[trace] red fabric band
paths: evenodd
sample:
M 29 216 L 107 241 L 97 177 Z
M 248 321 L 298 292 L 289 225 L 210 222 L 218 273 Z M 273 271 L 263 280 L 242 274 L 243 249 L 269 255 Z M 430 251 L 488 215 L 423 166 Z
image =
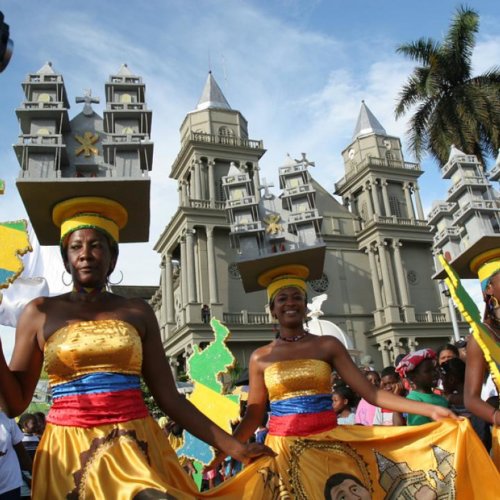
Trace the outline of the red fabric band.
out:
M 82 427 L 87 428 L 99 425 L 123 422 L 145 417 L 149 415 L 148 410 L 144 403 L 141 391 L 136 389 L 122 391 L 68 396 L 61 397 L 54 400 L 47 416 L 47 422 L 58 425 Z
M 324 432 L 332 429 L 337 426 L 337 417 L 333 410 L 323 412 L 295 414 L 284 416 L 271 416 L 268 425 L 270 435 L 281 436 L 305 436 L 311 434 Z

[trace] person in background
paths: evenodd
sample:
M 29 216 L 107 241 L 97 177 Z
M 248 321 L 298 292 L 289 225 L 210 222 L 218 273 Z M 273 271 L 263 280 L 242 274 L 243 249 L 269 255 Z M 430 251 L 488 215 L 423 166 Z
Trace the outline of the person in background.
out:
M 437 365 L 440 366 L 445 362 L 453 358 L 460 358 L 459 349 L 453 344 L 448 343 L 439 347 L 436 352 Z
M 369 403 L 363 398 L 361 398 L 357 406 L 355 416 L 355 424 L 364 425 L 368 426 L 373 425 L 374 418 L 377 407 Z M 379 387 L 381 379 L 379 372 L 375 371 L 369 371 L 364 373 L 369 382 L 376 387 Z
M 356 405 L 356 395 L 350 387 L 344 384 L 339 384 L 335 386 L 332 398 L 333 402 L 333 408 L 337 416 L 337 423 L 340 425 L 355 425 L 355 413 L 353 409 Z
M 458 357 L 453 357 L 444 362 L 439 366 L 439 370 L 443 386 L 443 395 L 448 401 L 450 409 L 459 416 L 470 418 L 471 414 L 469 410 L 467 410 L 464 404 L 464 387 L 466 364 Z
M 381 375 L 380 389 L 399 396 L 404 396 L 406 393 L 401 379 L 394 366 L 388 366 L 382 370 Z M 393 411 L 388 409 L 377 407 L 374 414 L 373 425 L 378 425 L 389 426 L 396 425 L 393 421 Z M 400 423 L 399 425 L 404 425 L 404 423 Z
M 6 414 L 0 410 L 0 500 L 17 500 L 21 498 L 22 475 L 21 470 L 31 471 L 32 466 L 32 462 L 23 445 L 23 434 L 14 419 L 8 418 Z
M 32 414 L 28 413 L 24 413 L 19 419 L 18 424 L 20 428 L 24 435 L 23 438 L 23 444 L 27 452 L 32 460 L 34 459 L 35 453 L 39 442 L 39 438 L 36 433 L 37 425 L 36 417 Z
M 35 412 L 34 414 L 36 421 L 36 428 L 35 432 L 37 436 L 41 439 L 42 436 L 46 426 L 46 417 L 45 413 L 41 412 Z
M 409 400 L 422 402 L 448 408 L 449 404 L 445 397 L 435 394 L 433 389 L 435 388 L 438 380 L 438 375 L 436 367 L 436 355 L 434 351 L 430 349 L 423 349 L 407 354 L 399 364 L 396 370 L 400 377 L 409 379 L 414 389 L 406 396 Z M 419 425 L 432 422 L 430 418 L 420 415 L 409 413 L 406 420 L 407 425 Z M 404 418 L 400 413 L 394 412 L 394 425 L 404 425 Z

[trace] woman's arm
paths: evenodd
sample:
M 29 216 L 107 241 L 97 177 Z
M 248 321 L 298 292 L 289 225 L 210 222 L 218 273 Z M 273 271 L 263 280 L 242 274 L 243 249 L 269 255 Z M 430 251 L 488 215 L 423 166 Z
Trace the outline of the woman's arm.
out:
M 481 399 L 481 393 L 485 372 L 487 365 L 482 350 L 472 336 L 467 344 L 467 359 L 465 376 L 464 395 L 464 403 L 467 409 L 477 416 L 485 421 L 494 425 L 500 424 L 500 418 L 499 411 L 495 416 L 495 409 L 486 402 Z M 496 423 L 494 421 L 496 416 Z
M 9 367 L 7 364 L 2 349 L 0 349 L 0 403 L 6 414 L 10 417 L 20 415 L 28 406 L 33 396 L 40 374 L 43 362 L 43 354 L 38 344 L 37 331 L 41 315 L 38 307 L 43 299 L 36 299 L 27 305 L 20 317 L 17 325 L 14 349 Z
M 425 403 L 413 401 L 383 390 L 377 388 L 371 384 L 353 362 L 349 354 L 341 342 L 333 338 L 324 339 L 329 343 L 328 349 L 332 354 L 333 364 L 343 380 L 356 392 L 362 397 L 370 403 L 376 406 L 401 413 L 412 413 L 426 416 L 435 420 L 450 417 L 457 417 L 449 409 Z
M 194 435 L 209 444 L 244 463 L 248 463 L 252 459 L 261 455 L 274 455 L 270 449 L 262 445 L 255 444 L 249 445 L 244 445 L 230 435 L 209 419 L 177 391 L 170 367 L 167 362 L 161 341 L 159 329 L 155 315 L 150 307 L 145 303 L 141 306 L 145 325 L 145 334 L 143 340 L 143 357 L 142 374 L 155 400 L 161 409 L 174 420 Z

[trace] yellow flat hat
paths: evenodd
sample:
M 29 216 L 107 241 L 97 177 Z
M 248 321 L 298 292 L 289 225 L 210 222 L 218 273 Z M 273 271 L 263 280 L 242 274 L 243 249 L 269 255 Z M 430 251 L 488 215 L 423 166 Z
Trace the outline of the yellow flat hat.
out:
M 52 214 L 52 218 L 55 225 L 61 228 L 61 245 L 63 245 L 67 237 L 73 232 L 80 229 L 91 228 L 97 229 L 104 233 L 113 241 L 117 243 L 119 240 L 119 231 L 126 225 L 128 218 L 128 214 L 125 208 L 119 203 L 113 200 L 101 197 L 76 197 L 64 201 L 57 204 L 54 208 Z
M 298 264 L 295 264 L 276 267 L 261 274 L 258 279 L 258 284 L 266 288 L 269 302 L 271 302 L 278 292 L 284 288 L 293 287 L 300 288 L 305 294 L 307 291 L 307 285 L 306 280 L 309 275 L 309 270 L 306 266 Z
M 490 279 L 496 272 L 500 271 L 500 235 L 490 235 L 481 237 L 471 245 L 456 258 L 450 262 L 450 266 L 454 269 L 458 276 L 463 279 L 470 279 L 479 278 L 483 291 L 484 291 Z M 439 279 L 444 279 L 446 273 L 441 271 L 433 277 Z

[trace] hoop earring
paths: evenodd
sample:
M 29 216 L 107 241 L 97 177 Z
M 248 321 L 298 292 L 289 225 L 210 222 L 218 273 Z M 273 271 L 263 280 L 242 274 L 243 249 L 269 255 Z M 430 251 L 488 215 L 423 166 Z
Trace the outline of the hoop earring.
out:
M 108 275 L 107 282 L 108 284 L 112 286 L 115 286 L 120 284 L 123 280 L 124 276 L 123 277 L 123 273 L 120 269 L 120 279 L 118 281 L 114 282 L 111 281 Z
M 65 270 L 64 269 L 61 276 L 61 280 L 63 284 L 63 285 L 67 287 L 72 285 L 72 281 L 71 274 L 69 273 Z M 70 276 L 70 280 L 69 283 L 66 283 L 64 279 L 65 274 L 68 274 Z

